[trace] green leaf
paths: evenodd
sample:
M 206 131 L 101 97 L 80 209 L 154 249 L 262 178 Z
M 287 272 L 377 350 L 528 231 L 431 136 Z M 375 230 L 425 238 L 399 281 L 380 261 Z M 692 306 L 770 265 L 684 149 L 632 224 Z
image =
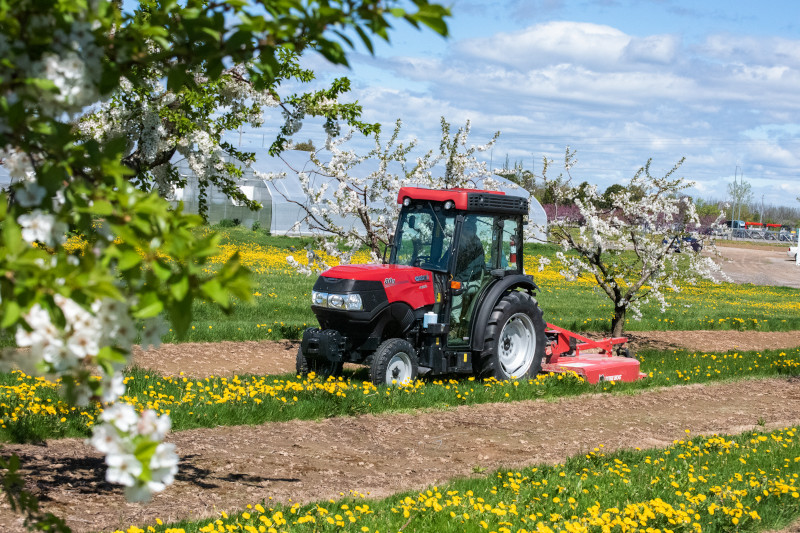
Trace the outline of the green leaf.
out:
M 431 5 L 427 4 L 420 7 L 418 12 L 408 17 L 413 20 L 418 21 L 427 26 L 444 37 L 448 37 L 449 33 L 447 24 L 443 18 L 450 15 L 450 11 L 439 5 Z
M 147 465 L 154 454 L 157 447 L 159 443 L 155 441 L 147 440 L 142 439 L 137 443 L 134 451 L 134 455 L 142 462 Z
M 189 288 L 189 279 L 187 275 L 183 275 L 179 280 L 170 284 L 170 291 L 175 300 L 180 301 L 184 300 L 188 292 Z
M 89 213 L 99 216 L 107 216 L 113 214 L 113 207 L 111 203 L 105 200 L 95 200 L 89 208 Z
M 156 316 L 163 311 L 164 305 L 157 293 L 152 291 L 140 295 L 140 302 L 137 309 L 133 314 L 135 318 L 148 318 Z
M 217 279 L 212 279 L 201 285 L 201 292 L 226 310 L 230 305 L 230 297 L 229 293 L 221 284 Z
M 151 264 L 152 269 L 157 278 L 163 282 L 167 280 L 172 275 L 172 271 L 168 264 L 165 263 L 161 258 Z
M 18 303 L 12 300 L 13 301 L 6 301 L 4 306 L 3 313 L 2 321 L 0 323 L 0 328 L 4 329 L 9 327 L 18 321 L 21 315 L 21 309 Z
M 22 241 L 21 230 L 15 221 L 7 219 L 3 224 L 3 239 L 9 255 L 16 255 L 20 253 L 25 243 Z
M 98 365 L 109 375 L 113 374 L 115 365 L 122 366 L 127 363 L 127 357 L 122 353 L 110 346 L 104 346 L 98 353 L 96 357 Z
M 129 249 L 121 252 L 118 263 L 118 267 L 121 271 L 125 271 L 135 267 L 139 265 L 142 261 L 141 256 L 134 250 Z
M 187 298 L 174 305 L 170 306 L 169 311 L 172 326 L 176 334 L 179 338 L 183 338 L 187 331 L 192 321 L 192 298 Z

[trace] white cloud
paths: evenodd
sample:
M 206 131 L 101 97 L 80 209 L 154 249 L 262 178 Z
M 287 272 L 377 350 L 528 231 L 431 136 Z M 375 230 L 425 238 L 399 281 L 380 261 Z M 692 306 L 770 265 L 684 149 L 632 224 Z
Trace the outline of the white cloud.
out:
M 720 62 L 766 65 L 785 65 L 796 69 L 800 67 L 800 40 L 771 37 L 760 37 L 724 34 L 716 34 L 708 37 L 698 49 L 702 54 Z
M 631 38 L 624 50 L 623 57 L 632 62 L 648 62 L 666 65 L 674 62 L 676 58 L 680 45 L 680 40 L 677 36 L 669 35 L 654 35 L 642 38 Z
M 352 96 L 364 107 L 365 119 L 390 125 L 399 117 L 404 118 L 404 134 L 417 137 L 425 147 L 438 147 L 440 115 L 457 127 L 471 119 L 474 143 L 484 143 L 497 129 L 503 133 L 493 155 L 495 164 L 509 156 L 535 162 L 539 169 L 542 154 L 560 161 L 566 144 L 578 149 L 579 164 L 575 170 L 578 181 L 585 179 L 604 185 L 628 178 L 652 156 L 657 167 L 667 170 L 684 155 L 688 158 L 680 174 L 698 181 L 697 192 L 721 198 L 737 164 L 750 174 L 800 192 L 800 79 L 800 41 L 770 37 L 711 35 L 694 44 L 674 34 L 631 35 L 611 26 L 581 22 L 558 21 L 537 24 L 515 32 L 501 32 L 489 37 L 451 41 L 446 49 L 416 56 L 361 58 L 354 62 L 354 88 Z M 775 186 L 763 193 L 776 204 L 787 195 Z M 372 78 L 358 79 L 359 65 L 367 65 Z
M 588 23 L 564 22 L 549 22 L 540 24 L 512 33 L 500 33 L 488 38 L 466 40 L 456 45 L 456 53 L 461 53 L 473 58 L 478 58 L 524 70 L 545 65 L 555 65 L 563 63 L 591 66 L 595 68 L 602 66 L 611 67 L 619 61 L 630 41 L 630 37 L 618 30 L 607 26 Z

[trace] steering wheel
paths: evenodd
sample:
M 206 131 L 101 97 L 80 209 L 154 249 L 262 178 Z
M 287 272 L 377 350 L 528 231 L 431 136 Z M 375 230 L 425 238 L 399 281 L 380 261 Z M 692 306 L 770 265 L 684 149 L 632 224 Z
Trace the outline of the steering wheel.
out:
M 424 263 L 431 263 L 431 260 L 430 255 L 420 255 L 415 257 L 413 261 L 413 265 L 419 267 Z

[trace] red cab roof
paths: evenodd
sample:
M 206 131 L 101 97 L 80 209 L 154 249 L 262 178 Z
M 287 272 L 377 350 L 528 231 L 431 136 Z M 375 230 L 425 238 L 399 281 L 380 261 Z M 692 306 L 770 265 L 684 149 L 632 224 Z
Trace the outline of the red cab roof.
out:
M 468 194 L 473 193 L 489 194 L 506 195 L 501 191 L 493 191 L 477 189 L 466 189 L 462 188 L 444 189 L 432 189 L 413 187 L 403 187 L 399 190 L 397 202 L 401 204 L 406 197 L 415 200 L 427 200 L 439 202 L 450 200 L 454 202 L 456 209 L 462 210 L 466 210 L 468 205 Z

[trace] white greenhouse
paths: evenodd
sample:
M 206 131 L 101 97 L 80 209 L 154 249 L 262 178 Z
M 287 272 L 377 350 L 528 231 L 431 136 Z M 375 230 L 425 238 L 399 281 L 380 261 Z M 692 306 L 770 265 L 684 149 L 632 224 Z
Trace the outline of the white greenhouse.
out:
M 255 150 L 256 157 L 252 167 L 243 169 L 243 177 L 240 182 L 240 188 L 249 199 L 258 201 L 263 208 L 255 213 L 244 206 L 236 204 L 215 187 L 207 189 L 208 220 L 213 224 L 225 219 L 236 220 L 246 227 L 251 227 L 257 220 L 260 227 L 274 234 L 295 236 L 311 234 L 307 225 L 302 225 L 295 231 L 291 230 L 302 217 L 301 205 L 306 205 L 308 201 L 294 172 L 287 172 L 287 164 L 299 171 L 312 169 L 308 152 L 298 151 L 288 151 L 283 154 L 285 161 L 270 156 L 265 148 Z M 174 203 L 182 201 L 186 212 L 197 213 L 199 206 L 198 182 L 184 160 L 177 163 L 180 174 L 186 178 L 186 188 L 176 190 L 172 199 Z M 530 226 L 533 230 L 534 240 L 544 241 L 547 218 L 545 212 L 537 200 L 530 197 Z M 271 180 L 257 179 L 253 169 L 261 173 L 287 173 L 285 178 Z M 495 176 L 496 181 L 508 184 L 500 189 L 507 193 L 518 195 L 523 191 L 508 182 Z M 6 170 L 0 165 L 0 186 L 6 187 L 11 181 Z M 315 184 L 312 180 L 325 180 L 320 175 L 310 173 L 312 185 L 323 185 L 321 181 Z M 354 219 L 336 221 L 344 227 L 348 227 L 355 223 Z
M 287 151 L 282 154 L 283 159 L 271 157 L 265 149 L 255 150 L 255 161 L 250 168 L 244 168 L 240 188 L 250 200 L 258 201 L 262 206 L 261 210 L 254 212 L 235 203 L 214 187 L 210 187 L 207 192 L 208 214 L 209 222 L 213 224 L 225 219 L 235 220 L 249 228 L 257 221 L 262 229 L 267 229 L 273 234 L 295 236 L 312 234 L 307 225 L 301 224 L 297 230 L 293 230 L 298 220 L 303 219 L 303 210 L 299 205 L 307 205 L 308 199 L 303 191 L 296 173 L 288 171 L 287 164 L 297 171 L 310 170 L 313 166 L 309 161 L 309 152 L 297 151 Z M 179 172 L 187 179 L 187 187 L 175 191 L 174 202 L 183 201 L 185 212 L 198 213 L 198 184 L 187 164 L 183 162 L 178 164 Z M 544 242 L 547 225 L 546 212 L 535 198 L 530 197 L 530 223 L 534 240 Z M 493 176 L 495 180 L 505 184 L 501 189 L 508 194 L 520 195 L 523 191 L 506 180 Z M 255 178 L 254 169 L 260 173 L 287 174 L 284 178 L 269 180 Z M 309 172 L 312 185 L 321 186 L 326 178 Z M 351 226 L 357 221 L 344 219 L 336 222 L 345 227 Z

